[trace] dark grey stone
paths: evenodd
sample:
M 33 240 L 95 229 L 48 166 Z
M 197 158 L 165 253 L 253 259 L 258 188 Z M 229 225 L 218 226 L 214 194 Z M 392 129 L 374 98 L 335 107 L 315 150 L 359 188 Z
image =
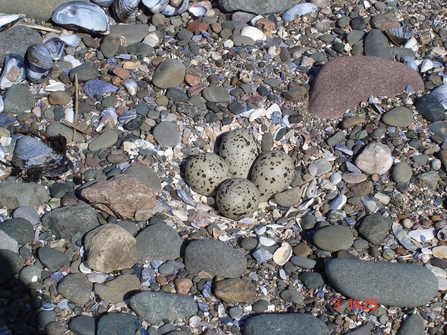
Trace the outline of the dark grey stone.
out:
M 180 134 L 179 129 L 177 123 L 168 121 L 163 121 L 157 125 L 154 129 L 153 134 L 156 141 L 160 144 L 165 146 L 169 146 L 173 147 L 173 146 L 177 145 L 180 139 Z
M 134 335 L 137 329 L 136 326 L 137 317 L 133 315 L 129 314 L 117 313 L 110 313 L 103 316 L 99 320 L 97 330 L 97 335 L 108 335 L 112 334 L 129 335 Z
M 23 265 L 20 256 L 16 253 L 10 250 L 4 249 L 0 249 L 0 284 L 2 284 L 10 279 L 13 275 L 18 273 L 21 269 Z
M 197 305 L 193 298 L 189 296 L 180 294 L 171 294 L 163 292 L 146 291 L 144 292 L 140 292 L 130 298 L 130 305 L 132 309 L 136 314 L 152 324 L 156 324 L 165 319 L 172 321 L 179 319 L 183 319 L 197 313 L 198 309 Z
M 243 254 L 235 249 L 231 245 L 215 240 L 204 239 L 193 241 L 187 245 L 185 252 L 185 267 L 188 272 L 196 274 L 202 271 L 208 272 L 212 275 L 219 275 L 225 278 L 237 278 L 244 272 L 247 266 L 247 261 Z
M 56 249 L 48 247 L 42 247 L 37 250 L 38 259 L 41 263 L 52 272 L 59 270 L 63 266 L 69 266 L 70 262 L 67 256 L 62 252 Z
M 21 114 L 25 111 L 30 110 L 35 106 L 35 102 L 34 97 L 26 85 L 14 85 L 7 90 L 3 97 L 4 103 L 4 112 L 14 114 Z
M 151 225 L 142 230 L 136 237 L 137 255 L 137 260 L 143 263 L 147 260 L 149 261 L 160 260 L 162 261 L 173 260 L 179 257 L 183 242 L 177 232 L 169 226 L 163 223 L 159 223 L 157 224 Z
M 389 43 L 387 38 L 380 30 L 376 29 L 372 29 L 367 35 L 364 42 L 364 50 L 366 56 L 376 56 L 388 59 L 393 59 L 390 50 Z
M 58 293 L 70 301 L 78 305 L 82 306 L 87 303 L 90 299 L 90 295 L 92 290 L 92 283 L 88 281 L 86 275 L 79 273 L 73 273 L 75 274 L 70 274 L 65 277 L 59 282 L 57 287 Z
M 333 225 L 329 226 L 326 226 L 317 230 L 312 238 L 314 242 L 317 247 L 323 250 L 334 251 L 345 250 L 352 246 L 354 239 L 351 229 L 345 226 L 337 225 Z
M 202 95 L 205 100 L 209 102 L 213 102 L 217 103 L 222 102 L 226 102 L 230 100 L 230 96 L 229 93 L 225 87 L 214 85 L 210 85 L 202 91 Z
M 416 176 L 414 181 L 416 186 L 420 188 L 427 188 L 433 190 L 436 188 L 440 179 L 439 174 L 435 171 L 428 171 L 430 172 L 425 172 L 420 174 Z
M 2 230 L 11 237 L 17 241 L 19 245 L 24 245 L 28 243 L 31 243 L 34 235 L 34 229 L 32 224 L 28 220 L 21 218 L 13 218 L 5 221 L 0 224 L 0 230 Z
M 75 316 L 74 318 L 70 319 L 68 326 L 71 331 L 77 335 L 95 335 L 95 319 L 89 316 L 85 315 L 81 315 L 79 316 Z
M 297 2 L 294 0 L 276 1 L 272 0 L 260 1 L 254 0 L 218 0 L 219 4 L 221 8 L 223 8 L 225 12 L 243 11 L 258 14 L 263 14 L 276 13 L 283 12 L 294 6 Z
M 424 320 L 421 315 L 417 314 L 412 314 L 406 318 L 402 325 L 399 329 L 397 335 L 417 335 L 424 334 L 424 330 L 425 326 Z
M 347 297 L 361 299 L 359 300 L 377 298 L 378 304 L 401 307 L 415 307 L 423 305 L 431 301 L 438 291 L 438 282 L 436 277 L 431 271 L 424 267 L 412 264 L 391 263 L 370 261 L 363 261 L 355 259 L 332 259 L 326 261 L 325 273 L 330 282 L 337 291 Z
M 324 285 L 324 281 L 323 278 L 320 273 L 314 272 L 305 272 L 299 275 L 299 279 L 303 282 L 306 287 L 310 289 L 316 288 Z
M 425 94 L 416 100 L 415 106 L 418 113 L 426 120 L 431 122 L 442 121 L 445 114 L 445 110 L 443 106 L 437 97 L 433 95 L 429 94 Z
M 39 327 L 43 329 L 45 329 L 46 325 L 54 321 L 56 321 L 56 312 L 53 310 L 49 311 L 43 310 L 38 313 L 38 319 Z
M 389 231 L 391 227 L 391 222 L 389 218 L 384 217 L 377 213 L 375 214 L 367 215 L 362 221 L 361 225 L 358 229 L 359 234 L 371 243 L 375 244 L 379 244 L 383 242 Z
M 85 62 L 80 65 L 74 68 L 70 71 L 70 78 L 72 82 L 74 82 L 75 76 L 76 74 L 77 76 L 78 82 L 85 82 L 89 80 L 94 80 L 98 78 L 99 74 L 99 72 L 95 64 L 91 62 Z
M 291 314 L 268 314 L 255 316 L 248 319 L 243 330 L 243 335 L 271 335 L 275 333 L 283 335 L 329 335 L 330 331 L 324 322 L 309 314 L 289 313 Z
M 49 228 L 55 234 L 58 239 L 62 238 L 74 242 L 79 240 L 89 231 L 99 225 L 95 209 L 88 205 L 83 203 L 75 205 L 57 208 L 43 216 L 42 221 L 44 227 Z

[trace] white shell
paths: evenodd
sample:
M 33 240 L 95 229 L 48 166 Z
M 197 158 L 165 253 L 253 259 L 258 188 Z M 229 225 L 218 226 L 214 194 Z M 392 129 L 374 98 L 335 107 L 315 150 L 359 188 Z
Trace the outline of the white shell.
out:
M 262 236 L 260 236 L 259 241 L 260 244 L 264 246 L 272 246 L 277 243 L 276 242 L 274 239 L 268 237 Z
M 292 248 L 289 243 L 285 242 L 281 243 L 281 247 L 276 250 L 273 255 L 273 259 L 277 265 L 283 265 L 291 258 L 292 254 Z
M 128 78 L 123 81 L 123 83 L 122 83 L 126 90 L 129 94 L 130 95 L 134 95 L 136 94 L 138 89 L 138 85 L 135 80 Z
M 311 3 L 300 3 L 295 5 L 282 14 L 282 19 L 285 21 L 292 21 L 294 20 L 296 16 L 300 16 L 304 15 L 309 14 L 317 10 L 318 8 L 315 4 Z
M 418 228 L 418 229 L 408 232 L 408 236 L 419 242 L 424 242 L 423 239 L 425 239 L 425 241 L 429 241 L 434 238 L 434 229 L 432 228 L 425 229 L 421 228 Z
M 192 316 L 189 320 L 189 326 L 190 326 L 194 328 L 198 327 L 200 325 L 201 319 L 198 315 L 196 315 Z
M 447 108 L 447 84 L 443 84 L 434 89 L 430 94 L 436 96 L 446 110 Z
M 438 231 L 437 236 L 438 239 L 443 241 L 447 241 L 447 226 L 445 226 L 440 230 Z
M 259 29 L 255 27 L 249 26 L 245 26 L 247 27 L 242 28 L 241 32 L 241 36 L 244 36 L 252 38 L 255 41 L 259 41 L 259 40 L 263 41 L 266 40 L 266 35 Z
M 92 273 L 92 269 L 88 267 L 89 266 L 85 263 L 87 262 L 83 262 L 79 265 L 79 269 L 81 273 L 87 274 Z

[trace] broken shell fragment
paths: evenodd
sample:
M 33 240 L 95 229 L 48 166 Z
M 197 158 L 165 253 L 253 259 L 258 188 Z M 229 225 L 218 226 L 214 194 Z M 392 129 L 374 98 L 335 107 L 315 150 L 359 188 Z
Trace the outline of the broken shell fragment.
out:
M 276 250 L 273 255 L 273 259 L 275 263 L 282 266 L 283 265 L 291 258 L 292 254 L 292 249 L 289 243 L 285 242 L 281 243 L 281 247 Z
M 21 21 L 25 16 L 25 14 L 12 14 L 0 13 L 0 32 L 8 29 L 12 27 Z
M 25 69 L 25 59 L 20 55 L 11 53 L 11 54 L 6 55 L 4 62 L 3 70 L 0 77 L 0 89 L 4 90 L 14 85 L 18 84 L 26 78 Z

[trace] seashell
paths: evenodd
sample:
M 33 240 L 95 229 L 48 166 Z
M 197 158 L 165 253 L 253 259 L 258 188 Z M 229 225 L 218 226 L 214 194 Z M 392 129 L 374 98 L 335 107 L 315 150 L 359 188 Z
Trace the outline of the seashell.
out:
M 31 45 L 28 49 L 26 55 L 27 67 L 26 72 L 28 80 L 34 83 L 40 83 L 44 81 L 49 75 L 51 69 L 53 65 L 53 61 L 49 52 L 46 47 L 41 43 Z
M 125 79 L 122 84 L 126 89 L 127 93 L 130 95 L 134 95 L 136 94 L 138 89 L 138 85 L 134 79 L 128 78 L 129 79 Z
M 118 91 L 118 87 L 107 82 L 100 80 L 89 80 L 84 84 L 83 89 L 86 94 L 91 97 L 100 96 L 101 96 L 106 93 L 110 93 Z
M 44 45 L 48 51 L 50 55 L 53 60 L 58 60 L 62 57 L 64 49 L 64 42 L 58 37 L 54 37 L 44 42 Z
M 169 1 L 170 0 L 142 0 L 144 6 L 150 10 L 153 14 L 159 13 L 168 5 Z
M 50 303 L 46 303 L 41 306 L 41 310 L 48 311 L 54 310 L 55 307 L 57 307 L 57 305 Z
M 418 66 L 415 61 L 413 57 L 407 56 L 402 56 L 400 59 L 401 62 L 406 65 L 413 69 L 413 70 L 418 71 Z
M 406 249 L 410 251 L 414 251 L 418 249 L 417 248 L 411 241 L 407 234 L 407 233 L 399 223 L 395 222 L 392 225 L 392 229 L 394 234 L 399 241 Z
M 87 278 L 89 282 L 98 283 L 102 283 L 106 281 L 107 279 L 111 277 L 109 274 L 106 274 L 98 272 L 93 272 L 95 273 L 91 273 L 87 274 Z
M 391 41 L 398 46 L 400 46 L 406 43 L 413 35 L 413 30 L 410 26 L 406 25 L 396 28 L 392 28 L 385 30 L 385 32 Z
M 333 173 L 330 177 L 330 182 L 335 185 L 339 183 L 342 179 L 342 175 L 340 173 L 337 172 Z
M 264 236 L 260 236 L 259 239 L 259 243 L 264 246 L 272 246 L 276 244 L 276 241 L 274 239 Z
M 432 90 L 430 94 L 436 96 L 446 110 L 447 108 L 447 84 L 444 84 L 437 87 L 433 90 Z
M 78 35 L 74 34 L 69 34 L 65 35 L 61 35 L 60 34 L 59 39 L 63 41 L 65 45 L 75 48 L 78 47 L 81 41 L 81 39 Z
M 315 179 L 313 179 L 307 188 L 306 192 L 306 196 L 308 199 L 315 198 L 318 194 L 317 184 L 317 180 Z
M 193 315 L 195 316 L 191 316 L 188 323 L 189 323 L 189 326 L 193 328 L 197 328 L 200 325 L 201 319 L 198 315 Z
M 440 230 L 438 231 L 437 236 L 438 239 L 443 241 L 447 241 L 447 226 L 445 226 Z
M 178 7 L 174 7 L 170 4 L 169 4 L 160 12 L 164 15 L 167 16 L 171 16 L 180 14 L 184 12 L 188 9 L 189 4 L 189 0 L 183 0 L 180 6 Z
M 0 113 L 4 111 L 4 101 L 2 96 L 0 96 Z
M 87 274 L 92 273 L 92 269 L 85 263 L 87 262 L 82 262 L 79 266 L 79 271 L 84 274 Z
M 344 205 L 346 204 L 347 198 L 345 195 L 341 194 L 338 194 L 329 204 L 329 209 L 332 210 L 337 210 L 343 208 Z
M 202 17 L 207 13 L 208 9 L 204 6 L 190 6 L 188 9 L 188 11 L 193 17 L 198 18 Z
M 116 19 L 120 22 L 124 22 L 130 18 L 137 11 L 140 0 L 115 0 L 113 4 L 113 12 L 115 16 Z
M 433 159 L 430 163 L 433 170 L 438 170 L 440 169 L 442 165 L 441 160 L 437 159 Z
M 253 252 L 253 258 L 254 256 L 258 263 L 258 264 L 267 262 L 268 260 L 272 259 L 273 255 L 268 251 L 262 248 L 259 248 Z
M 12 27 L 21 21 L 26 15 L 24 14 L 14 14 L 0 13 L 0 32 L 8 29 Z
M 99 6 L 103 7 L 107 7 L 111 6 L 114 2 L 114 0 L 91 0 L 92 3 L 94 3 Z
M 81 1 L 71 1 L 59 5 L 54 11 L 52 17 L 53 22 L 59 25 L 67 27 L 71 29 L 77 29 L 93 33 L 101 34 L 105 35 L 109 33 L 109 23 L 107 17 L 101 7 L 93 3 Z
M 300 3 L 295 5 L 286 11 L 282 14 L 282 19 L 285 21 L 291 21 L 295 20 L 296 16 L 301 16 L 312 13 L 313 12 L 317 10 L 318 8 L 315 4 L 311 3 Z
M 189 197 L 185 191 L 180 189 L 176 191 L 177 195 L 181 198 L 183 202 L 191 206 L 195 207 L 197 204 L 197 202 L 196 202 Z
M 0 79 L 0 89 L 4 90 L 23 81 L 26 77 L 25 70 L 25 59 L 20 55 L 11 53 L 6 55 L 4 62 L 3 70 Z M 3 99 L 2 104 L 3 106 Z
M 362 196 L 360 199 L 362 203 L 365 208 L 366 209 L 373 213 L 376 213 L 380 208 L 378 204 L 373 200 L 366 196 Z
M 249 37 L 253 39 L 255 41 L 262 41 L 266 40 L 266 35 L 259 29 L 255 27 L 249 26 L 245 26 L 241 31 L 241 36 Z
M 348 147 L 343 145 L 337 144 L 336 144 L 334 148 L 336 148 L 334 149 L 342 152 L 348 155 L 353 155 L 353 150 Z
M 212 288 L 212 283 L 211 281 L 207 281 L 204 286 L 202 290 L 202 295 L 206 298 L 210 296 L 211 296 Z
M 292 248 L 289 243 L 285 242 L 281 243 L 281 247 L 276 250 L 273 255 L 273 261 L 277 264 L 282 266 L 283 265 L 291 258 L 292 254 Z
M 17 140 L 12 160 L 13 165 L 23 172 L 25 179 L 33 180 L 37 180 L 43 176 L 48 177 L 56 177 L 66 172 L 72 167 L 72 163 L 66 156 L 66 139 L 62 136 L 48 137 L 48 145 L 37 139 L 27 136 L 23 136 Z
M 409 233 L 408 231 L 408 236 L 419 242 L 424 242 L 429 241 L 433 239 L 435 235 L 434 234 L 434 229 L 432 228 L 425 229 L 419 228 L 420 229 L 412 230 Z
M 404 44 L 404 48 L 406 48 L 410 49 L 414 51 L 417 51 L 419 47 L 418 48 L 418 43 L 414 36 L 413 36 Z
M 434 68 L 440 67 L 444 65 L 442 63 L 438 61 L 434 61 L 430 59 L 427 58 L 423 60 L 421 64 L 420 71 L 422 73 L 424 73 Z

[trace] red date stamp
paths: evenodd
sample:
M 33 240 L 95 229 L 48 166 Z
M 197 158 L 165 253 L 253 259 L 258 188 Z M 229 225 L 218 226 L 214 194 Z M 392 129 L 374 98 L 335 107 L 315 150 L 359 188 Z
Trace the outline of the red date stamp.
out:
M 368 298 L 361 300 L 362 299 L 353 298 L 355 299 L 349 298 L 349 308 L 351 311 L 355 311 L 357 312 L 362 310 L 363 308 L 363 311 L 376 310 L 378 307 L 378 298 Z M 340 298 L 336 297 L 335 299 L 334 297 L 334 310 L 338 311 L 341 307 L 341 302 Z

